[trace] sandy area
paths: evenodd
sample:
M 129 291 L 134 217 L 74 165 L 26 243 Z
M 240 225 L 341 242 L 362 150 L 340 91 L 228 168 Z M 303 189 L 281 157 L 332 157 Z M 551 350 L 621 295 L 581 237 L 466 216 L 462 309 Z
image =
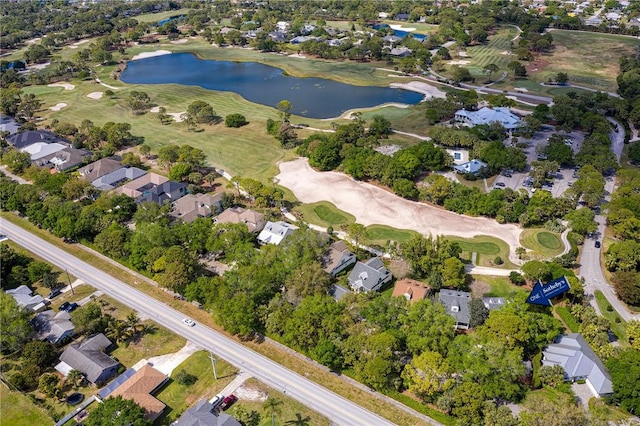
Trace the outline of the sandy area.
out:
M 49 108 L 52 111 L 59 111 L 64 108 L 68 106 L 66 103 L 57 103 L 57 104 Z
M 74 85 L 69 83 L 63 82 L 60 82 L 56 83 L 48 84 L 48 87 L 61 87 L 65 89 L 66 90 L 72 90 L 76 87 Z
M 296 58 L 307 59 L 307 56 L 306 56 L 302 54 L 291 54 L 287 56 L 289 57 Z
M 245 400 L 252 401 L 265 402 L 269 395 L 262 391 L 247 385 L 243 384 L 235 390 L 234 394 L 240 399 Z
M 424 94 L 431 97 L 440 98 L 446 98 L 446 93 L 442 91 L 436 87 L 427 83 L 420 81 L 413 81 L 406 83 L 391 83 L 390 87 L 396 88 L 400 88 Z
M 182 115 L 186 113 L 186 111 L 182 111 L 184 112 L 172 113 L 166 113 L 169 115 L 173 117 L 174 121 L 178 122 L 178 123 L 183 121 L 182 116 Z
M 177 352 L 141 360 L 132 367 L 136 370 L 143 367 L 147 363 L 154 367 L 154 368 L 167 375 L 171 374 L 173 370 L 186 360 L 190 356 L 201 348 L 191 342 L 187 342 L 185 346 Z
M 511 54 L 510 51 L 504 51 L 500 53 L 503 55 L 509 55 Z
M 173 53 L 167 50 L 155 50 L 157 51 L 149 52 L 143 52 L 138 54 L 131 58 L 131 60 L 136 60 L 148 58 L 158 56 L 165 55 Z
M 279 184 L 290 189 L 300 202 L 307 203 L 330 201 L 339 209 L 354 215 L 358 223 L 365 225 L 380 224 L 402 229 L 411 229 L 426 235 L 451 235 L 469 238 L 478 235 L 487 235 L 499 238 L 507 242 L 511 248 L 511 259 L 517 259 L 515 248 L 519 247 L 519 237 L 522 230 L 514 225 L 502 225 L 490 218 L 463 216 L 426 204 L 409 201 L 368 183 L 356 181 L 344 174 L 335 172 L 317 172 L 309 166 L 307 159 L 302 158 L 289 162 L 279 163 L 280 173 L 277 177 Z
M 160 109 L 159 105 L 154 107 L 153 106 L 150 110 L 151 113 L 159 113 Z
M 103 92 L 92 92 L 88 94 L 87 93 L 87 97 L 95 100 L 101 99 L 103 95 Z
M 77 42 L 76 42 L 69 46 L 70 49 L 75 49 L 79 48 L 79 46 L 90 41 L 90 39 L 83 39 L 85 40 L 81 40 Z
M 466 65 L 470 63 L 470 61 L 468 60 L 454 60 L 449 62 L 449 65 Z
M 390 27 L 390 28 L 395 30 L 411 32 L 412 31 L 416 31 L 416 28 L 412 27 L 403 27 L 403 25 L 392 24 L 388 26 Z
M 174 40 L 169 43 L 176 44 L 184 44 L 188 42 L 189 40 L 185 38 L 184 39 Z

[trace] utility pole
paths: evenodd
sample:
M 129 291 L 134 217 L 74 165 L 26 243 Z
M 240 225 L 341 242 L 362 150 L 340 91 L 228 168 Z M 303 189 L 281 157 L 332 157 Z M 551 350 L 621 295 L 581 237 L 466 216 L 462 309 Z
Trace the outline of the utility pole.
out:
M 74 290 L 72 286 L 72 283 L 69 276 L 67 269 L 65 269 L 65 271 L 69 284 L 69 286 L 73 295 L 75 295 Z
M 212 366 L 215 380 L 218 380 L 216 368 L 216 359 L 213 354 L 214 353 L 210 352 L 210 358 L 212 362 Z

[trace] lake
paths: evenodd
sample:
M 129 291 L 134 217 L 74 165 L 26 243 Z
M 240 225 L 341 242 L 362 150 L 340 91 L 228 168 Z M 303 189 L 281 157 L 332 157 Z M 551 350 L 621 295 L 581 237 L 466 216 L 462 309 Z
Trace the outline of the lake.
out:
M 424 98 L 423 94 L 400 89 L 371 86 L 356 86 L 319 78 L 298 78 L 285 75 L 282 69 L 253 62 L 239 62 L 202 60 L 189 53 L 177 53 L 130 61 L 120 77 L 121 81 L 131 84 L 171 84 L 194 85 L 217 91 L 229 91 L 237 93 L 249 101 L 275 108 L 278 102 L 285 99 L 292 103 L 292 114 L 313 118 L 336 118 L 349 109 L 371 107 L 391 102 L 407 104 L 417 104 Z

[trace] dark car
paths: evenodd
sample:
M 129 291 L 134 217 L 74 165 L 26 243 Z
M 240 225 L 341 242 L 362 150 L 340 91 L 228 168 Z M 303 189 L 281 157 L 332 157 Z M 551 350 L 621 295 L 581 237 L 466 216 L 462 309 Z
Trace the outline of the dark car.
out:
M 70 303 L 64 310 L 67 312 L 71 312 L 78 308 L 80 306 L 77 303 L 73 302 L 74 303 Z
M 601 246 L 601 245 L 600 241 L 596 241 L 595 243 L 595 247 L 598 248 L 602 247 Z
M 232 394 L 224 398 L 220 407 L 222 410 L 226 410 L 238 400 L 236 396 Z
M 57 290 L 52 290 L 47 297 L 47 299 L 51 300 L 62 293 L 60 289 L 55 289 Z
M 59 308 L 59 311 L 64 311 L 69 307 L 70 303 L 69 302 L 65 302 L 61 304 Z

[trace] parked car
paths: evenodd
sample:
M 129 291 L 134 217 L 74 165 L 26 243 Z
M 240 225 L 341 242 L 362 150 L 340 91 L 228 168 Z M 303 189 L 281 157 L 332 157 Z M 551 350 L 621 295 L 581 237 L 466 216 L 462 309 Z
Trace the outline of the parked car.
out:
M 222 404 L 224 397 L 222 394 L 217 394 L 211 401 L 211 405 L 212 403 L 213 408 L 217 408 L 220 404 Z
M 598 248 L 602 247 L 601 246 L 601 245 L 600 241 L 596 241 L 595 243 L 595 247 Z
M 220 407 L 222 410 L 226 410 L 238 400 L 238 398 L 234 395 L 233 394 L 224 398 L 222 403 L 220 406 Z
M 64 302 L 60 305 L 59 310 L 60 311 L 66 311 L 66 310 L 70 304 L 69 302 Z
M 62 293 L 60 289 L 54 289 L 56 290 L 52 290 L 46 298 L 50 300 L 54 298 Z
M 78 308 L 80 306 L 77 303 L 73 302 L 72 301 L 64 310 L 67 312 L 71 312 Z
M 192 327 L 196 325 L 195 321 L 189 318 L 183 318 L 182 322 L 190 327 Z
M 494 185 L 494 186 L 499 187 L 506 187 L 506 184 L 503 182 L 496 182 Z

